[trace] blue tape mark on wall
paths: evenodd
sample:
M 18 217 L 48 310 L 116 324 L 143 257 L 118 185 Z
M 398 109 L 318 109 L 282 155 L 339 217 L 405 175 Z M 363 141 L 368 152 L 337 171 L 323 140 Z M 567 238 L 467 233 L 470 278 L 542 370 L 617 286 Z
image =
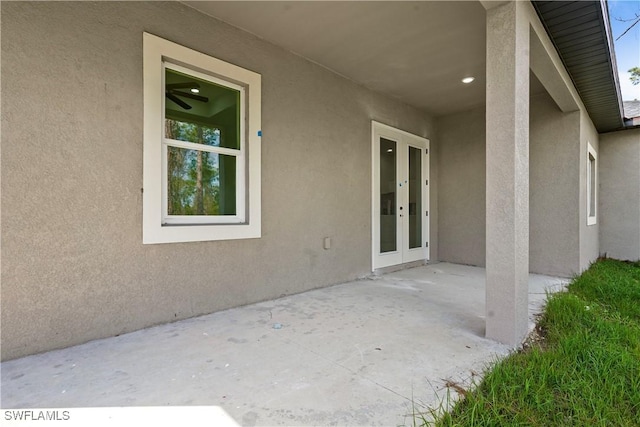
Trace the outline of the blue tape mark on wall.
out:
M 262 135 L 262 130 L 259 130 L 257 134 L 260 138 Z

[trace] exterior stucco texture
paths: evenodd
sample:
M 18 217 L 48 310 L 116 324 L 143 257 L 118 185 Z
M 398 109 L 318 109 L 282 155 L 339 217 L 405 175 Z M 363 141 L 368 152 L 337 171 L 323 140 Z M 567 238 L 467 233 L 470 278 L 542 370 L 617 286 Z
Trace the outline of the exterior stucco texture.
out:
M 533 97 L 531 103 L 530 156 L 530 253 L 529 264 L 531 272 L 539 272 L 543 271 L 547 274 L 568 277 L 579 271 L 579 241 L 580 199 L 579 195 L 580 171 L 579 161 L 580 157 L 579 112 L 562 113 L 548 95 L 540 94 Z
M 438 135 L 436 139 L 438 148 L 438 200 L 439 212 L 438 221 L 439 243 L 439 259 L 451 262 L 479 266 L 485 266 L 485 202 L 486 196 L 485 171 L 486 167 L 485 142 L 485 110 L 481 108 L 467 113 L 455 114 L 438 118 Z
M 587 269 L 592 262 L 596 260 L 600 253 L 599 236 L 600 219 L 597 219 L 595 224 L 588 225 L 587 216 L 588 212 L 587 183 L 588 145 L 590 144 L 597 154 L 599 150 L 599 135 L 587 113 L 581 110 L 580 115 L 580 191 L 580 218 L 579 222 L 580 228 L 580 262 L 579 271 Z M 596 200 L 598 200 L 599 194 L 596 183 Z M 598 168 L 600 172 L 602 168 Z
M 531 272 L 561 276 L 570 276 L 580 270 L 580 228 L 578 224 L 581 209 L 579 188 L 580 182 L 580 112 L 562 113 L 547 93 L 531 95 L 530 110 L 529 165 L 529 268 Z M 486 186 L 485 113 L 484 108 L 472 111 L 438 118 L 438 157 L 439 260 L 481 266 L 485 265 Z
M 2 356 L 4 360 L 135 330 L 144 327 L 350 280 L 371 272 L 371 119 L 426 137 L 433 137 L 432 119 L 420 111 L 370 91 L 300 57 L 176 2 L 2 2 Z M 152 245 L 142 245 L 142 35 L 145 31 L 262 74 L 262 238 L 248 240 Z M 332 237 L 331 249 L 323 250 L 323 237 Z
M 603 255 L 624 260 L 640 260 L 640 129 L 634 129 L 600 135 L 600 151 L 599 155 L 600 177 L 599 193 L 600 225 L 600 249 Z

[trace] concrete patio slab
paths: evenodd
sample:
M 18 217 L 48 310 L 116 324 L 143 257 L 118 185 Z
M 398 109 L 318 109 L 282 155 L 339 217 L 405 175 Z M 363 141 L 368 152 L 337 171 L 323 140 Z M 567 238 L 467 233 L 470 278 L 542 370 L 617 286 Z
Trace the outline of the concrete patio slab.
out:
M 56 408 L 146 406 L 219 406 L 241 425 L 412 425 L 412 412 L 435 407 L 446 394 L 445 381 L 450 380 L 466 385 L 490 363 L 509 353 L 509 347 L 484 338 L 484 269 L 445 263 L 438 263 L 369 278 L 160 326 L 64 349 L 1 363 L 2 408 Z M 529 289 L 530 326 L 544 303 L 546 292 L 562 289 L 567 280 L 531 274 Z

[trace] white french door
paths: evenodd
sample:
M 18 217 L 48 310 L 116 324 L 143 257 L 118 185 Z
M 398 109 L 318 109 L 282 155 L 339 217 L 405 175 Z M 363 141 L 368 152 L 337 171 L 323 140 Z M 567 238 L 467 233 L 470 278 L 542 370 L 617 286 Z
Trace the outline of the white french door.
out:
M 372 164 L 372 186 L 373 190 L 372 199 L 373 249 L 372 264 L 374 269 L 416 261 L 429 259 L 429 216 L 428 180 L 429 176 L 429 140 L 374 121 L 372 121 Z

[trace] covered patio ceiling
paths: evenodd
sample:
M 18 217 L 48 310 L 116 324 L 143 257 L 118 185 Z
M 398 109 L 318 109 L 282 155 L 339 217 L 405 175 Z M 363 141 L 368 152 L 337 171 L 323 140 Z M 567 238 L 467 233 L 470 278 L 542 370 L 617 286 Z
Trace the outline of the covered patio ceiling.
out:
M 184 1 L 187 5 L 293 52 L 373 90 L 395 98 L 435 116 L 467 111 L 485 104 L 485 77 L 486 11 L 481 1 L 465 1 Z M 557 13 L 558 5 L 568 12 L 563 14 L 562 29 L 563 40 L 571 40 L 573 32 L 579 32 L 586 25 L 598 33 L 597 41 L 588 47 L 605 53 L 598 61 L 603 62 L 598 75 L 589 66 L 592 56 L 576 56 L 571 43 L 559 43 L 556 32 L 551 32 L 551 36 L 575 83 L 598 130 L 604 132 L 621 126 L 622 119 L 615 77 L 611 72 L 611 59 L 600 1 L 533 2 L 548 30 L 557 15 L 545 20 L 545 14 Z M 545 90 L 534 75 L 531 82 L 531 93 L 537 93 Z M 472 75 L 476 80 L 470 84 L 462 84 L 461 79 Z M 573 58 L 571 64 L 567 63 L 567 57 Z
M 306 58 L 371 89 L 391 96 L 436 116 L 465 111 L 484 104 L 485 94 L 485 8 L 477 1 L 360 2 L 272 1 L 229 2 L 187 1 L 187 5 L 258 36 Z M 461 79 L 467 76 L 473 76 L 477 79 L 471 84 L 462 84 Z

